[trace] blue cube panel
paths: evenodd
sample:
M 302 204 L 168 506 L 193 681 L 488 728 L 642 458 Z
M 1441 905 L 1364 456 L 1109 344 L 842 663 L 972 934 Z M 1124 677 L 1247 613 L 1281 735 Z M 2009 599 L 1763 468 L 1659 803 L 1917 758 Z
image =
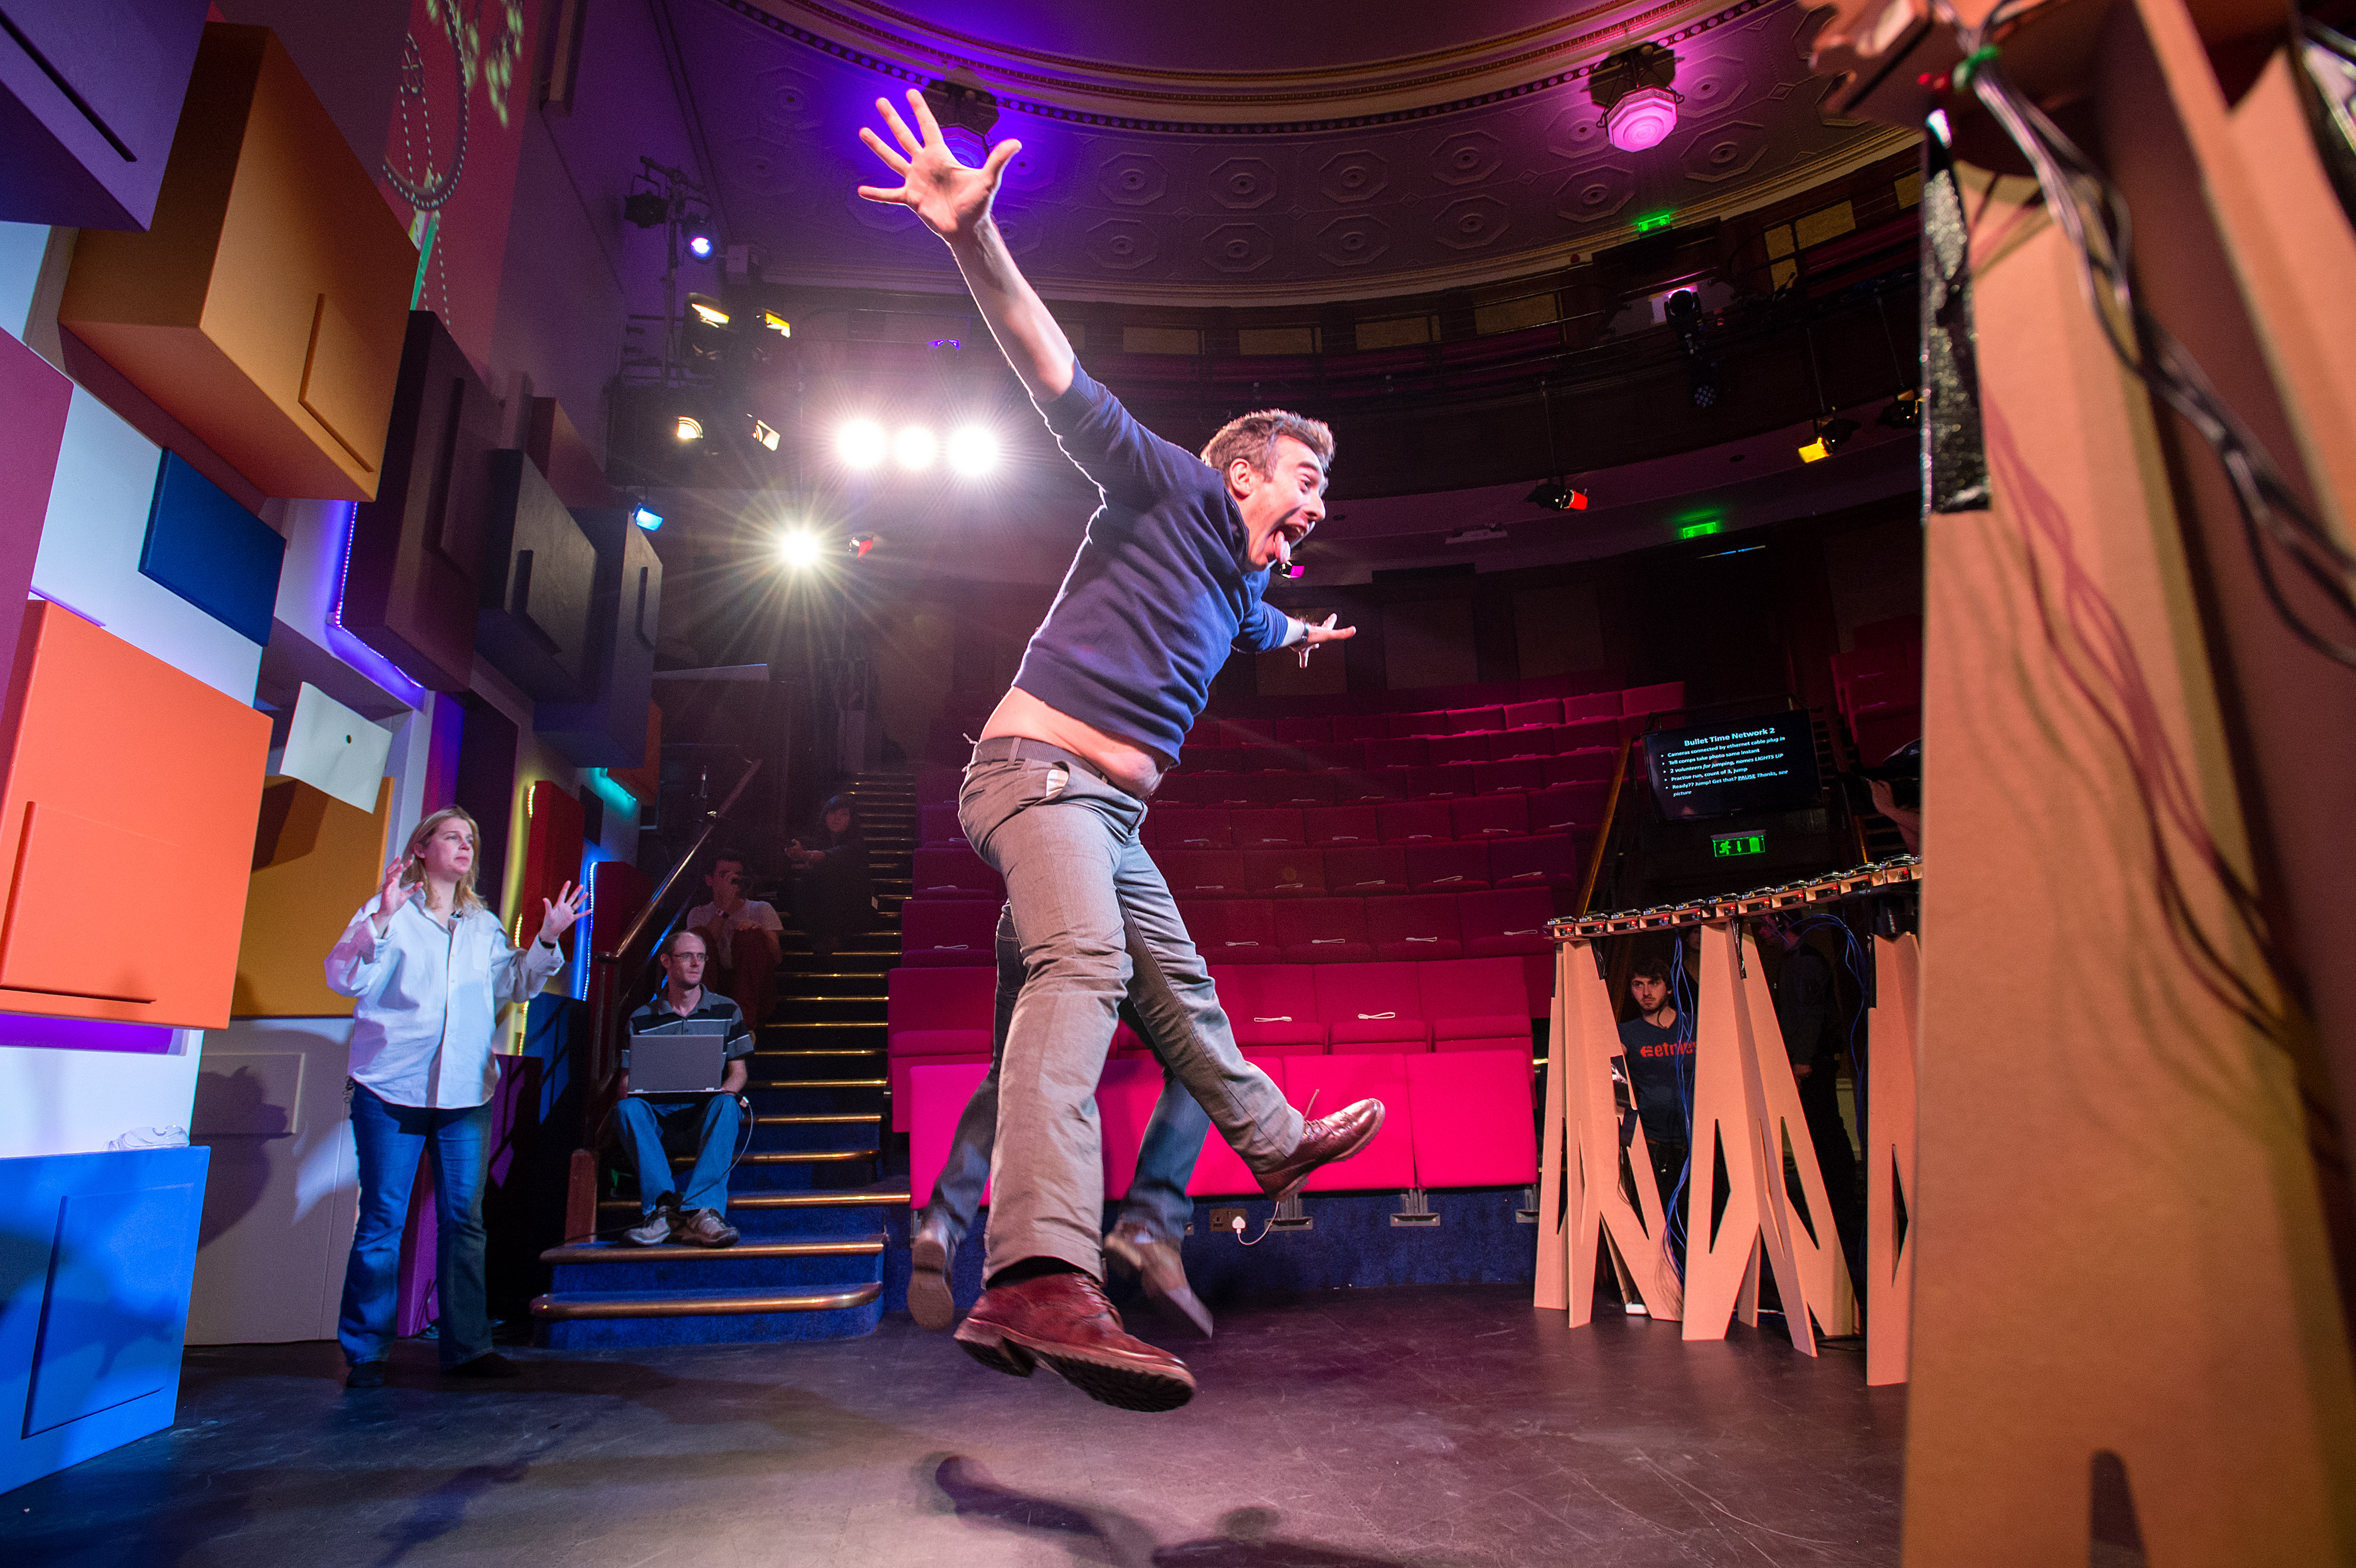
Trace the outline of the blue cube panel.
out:
M 268 644 L 286 540 L 175 453 L 166 451 L 160 464 L 139 571 L 257 644 Z

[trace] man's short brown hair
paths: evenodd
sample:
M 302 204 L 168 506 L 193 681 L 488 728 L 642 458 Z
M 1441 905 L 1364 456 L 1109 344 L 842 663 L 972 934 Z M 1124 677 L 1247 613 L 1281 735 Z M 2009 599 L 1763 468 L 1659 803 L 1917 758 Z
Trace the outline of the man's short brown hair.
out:
M 1266 476 L 1273 474 L 1276 443 L 1288 435 L 1311 449 L 1330 476 L 1335 448 L 1333 434 L 1326 423 L 1287 411 L 1263 409 L 1232 420 L 1214 435 L 1201 452 L 1202 461 L 1222 475 L 1238 457 L 1248 461 L 1255 471 Z

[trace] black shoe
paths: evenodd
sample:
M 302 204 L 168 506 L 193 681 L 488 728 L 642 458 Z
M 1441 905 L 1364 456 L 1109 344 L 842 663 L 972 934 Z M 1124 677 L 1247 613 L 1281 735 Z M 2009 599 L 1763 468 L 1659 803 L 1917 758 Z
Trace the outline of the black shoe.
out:
M 477 1379 L 511 1379 L 521 1376 L 521 1367 L 493 1350 L 444 1370 L 443 1375 Z
M 354 1363 L 349 1367 L 344 1385 L 348 1390 L 376 1389 L 383 1387 L 387 1381 L 385 1363 L 380 1360 Z
M 948 1275 L 954 1250 L 945 1223 L 928 1215 L 919 1220 L 912 1238 L 912 1269 L 907 1299 L 912 1317 L 923 1328 L 936 1332 L 949 1328 L 955 1317 L 953 1292 Z

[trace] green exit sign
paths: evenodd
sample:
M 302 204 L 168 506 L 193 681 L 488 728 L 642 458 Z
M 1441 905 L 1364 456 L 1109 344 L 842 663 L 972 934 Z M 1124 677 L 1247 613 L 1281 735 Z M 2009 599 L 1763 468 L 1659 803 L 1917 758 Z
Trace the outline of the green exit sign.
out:
M 1762 834 L 1714 835 L 1711 840 L 1713 857 L 1729 858 L 1757 855 L 1764 853 L 1764 837 Z

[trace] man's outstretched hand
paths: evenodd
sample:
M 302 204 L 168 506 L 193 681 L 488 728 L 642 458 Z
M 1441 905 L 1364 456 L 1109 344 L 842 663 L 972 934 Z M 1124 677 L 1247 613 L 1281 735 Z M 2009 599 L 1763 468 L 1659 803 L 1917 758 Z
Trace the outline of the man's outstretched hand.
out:
M 1338 613 L 1330 614 L 1323 624 L 1305 624 L 1304 636 L 1297 647 L 1301 667 L 1305 668 L 1315 645 L 1325 642 L 1346 640 L 1355 635 L 1355 626 L 1335 629 Z
M 867 200 L 907 206 L 936 234 L 951 242 L 973 236 L 987 217 L 1007 163 L 1022 149 L 1019 141 L 1005 139 L 991 147 L 981 169 L 964 167 L 946 145 L 938 123 L 919 91 L 911 89 L 906 97 L 922 136 L 913 132 L 887 99 L 878 98 L 876 105 L 900 147 L 896 151 L 872 128 L 862 126 L 861 139 L 903 180 L 896 188 L 861 185 L 856 193 Z

